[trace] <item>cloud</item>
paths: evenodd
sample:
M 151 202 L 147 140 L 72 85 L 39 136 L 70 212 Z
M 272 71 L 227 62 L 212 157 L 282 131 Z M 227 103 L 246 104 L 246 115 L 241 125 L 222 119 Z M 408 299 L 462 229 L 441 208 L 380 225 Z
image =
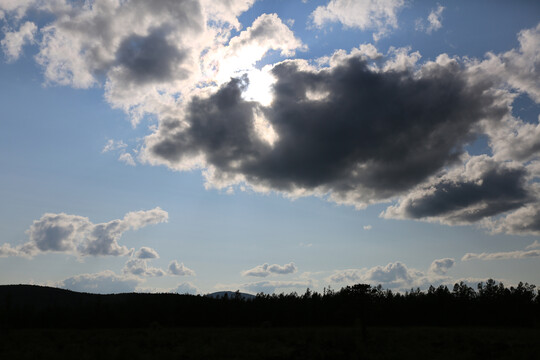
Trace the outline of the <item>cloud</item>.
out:
M 398 204 L 388 207 L 381 215 L 386 218 L 400 218 L 433 220 L 448 224 L 464 224 L 471 223 L 509 211 L 519 209 L 533 200 L 532 194 L 527 187 L 527 172 L 525 168 L 517 164 L 499 163 L 484 154 L 470 158 L 462 169 L 458 169 L 438 177 L 414 190 L 400 200 Z
M 22 48 L 25 44 L 33 42 L 35 34 L 37 31 L 37 26 L 31 22 L 27 22 L 20 26 L 19 30 L 15 32 L 6 32 L 4 39 L 0 40 L 0 44 L 8 61 L 11 62 L 17 60 L 21 54 Z
M 161 0 L 149 2 L 140 0 L 129 1 L 118 4 L 114 1 L 108 0 L 97 2 L 90 7 L 74 3 L 70 4 L 69 11 L 54 14 L 59 17 L 53 22 L 42 29 L 43 39 L 38 57 L 39 61 L 45 68 L 45 74 L 48 80 L 62 84 L 85 88 L 97 83 L 96 75 L 107 73 L 112 86 L 119 85 L 117 81 L 124 81 L 123 86 L 162 82 L 167 75 L 183 77 L 194 59 L 188 56 L 189 49 L 182 47 L 187 37 L 196 37 L 204 29 L 203 16 L 199 1 L 189 0 Z
M 207 0 L 203 0 L 202 4 L 209 18 L 217 21 L 229 23 L 237 29 L 239 29 L 241 26 L 237 19 L 237 16 L 249 9 L 253 4 L 257 0 L 231 0 L 221 1 Z
M 540 248 L 540 242 L 537 240 L 534 241 L 534 242 L 526 247 L 526 249 L 535 249 Z
M 242 287 L 248 291 L 259 293 L 260 292 L 273 294 L 279 289 L 297 289 L 301 290 L 306 289 L 313 286 L 313 283 L 309 280 L 292 280 L 290 281 L 262 281 L 251 283 L 243 284 Z
M 422 19 L 416 19 L 416 30 L 420 31 L 424 31 L 428 34 L 430 34 L 434 31 L 436 31 L 442 28 L 442 13 L 446 7 L 439 5 L 436 9 L 432 9 L 427 19 L 428 24 L 427 27 Z
M 209 0 L 100 1 L 88 6 L 84 2 L 7 0 L 1 2 L 0 11 L 16 26 L 28 11 L 50 21 L 38 30 L 28 22 L 19 27 L 17 40 L 10 41 L 16 54 L 31 33 L 40 50 L 35 59 L 42 65 L 46 82 L 81 88 L 103 86 L 108 103 L 130 114 L 134 126 L 147 114 L 154 115 L 159 124 L 147 138 L 136 160 L 177 170 L 202 169 L 207 187 L 234 191 L 233 186 L 263 192 L 275 191 L 290 198 L 315 195 L 334 202 L 362 208 L 374 203 L 398 201 L 385 212 L 385 216 L 440 221 L 447 224 L 492 223 L 494 231 L 536 233 L 537 192 L 531 190 L 532 164 L 516 164 L 538 159 L 540 125 L 525 123 L 510 113 L 515 96 L 523 92 L 540 102 L 539 71 L 540 26 L 519 32 L 519 47 L 500 54 L 488 53 L 485 59 L 451 58 L 445 54 L 420 64 L 421 54 L 408 48 L 391 48 L 385 56 L 369 43 L 347 53 L 342 50 L 316 61 L 290 60 L 258 69 L 254 66 L 272 50 L 287 58 L 306 47 L 276 14 L 262 14 L 243 32 L 237 17 L 252 6 L 255 0 L 231 0 L 217 3 Z M 375 40 L 398 27 L 397 13 L 406 5 L 403 0 L 369 1 L 331 0 L 311 13 L 313 24 L 319 27 L 338 20 L 346 27 L 373 30 Z M 83 228 L 58 235 L 59 243 L 40 242 L 41 250 L 34 241 L 22 247 L 3 247 L 0 253 L 31 255 L 40 251 L 64 251 L 86 254 L 125 254 L 128 249 L 115 242 L 124 230 L 117 224 L 94 224 L 68 217 L 57 221 L 79 222 Z M 471 161 L 463 149 L 481 135 L 487 135 L 496 165 L 474 178 L 461 173 Z M 102 151 L 121 150 L 120 160 L 134 166 L 134 156 L 124 151 L 125 145 L 112 141 Z M 443 7 L 439 5 L 428 17 L 430 31 L 436 31 L 441 26 Z M 522 222 L 510 212 L 528 215 Z M 493 195 L 497 188 L 503 193 L 499 200 Z M 475 194 L 468 199 L 464 196 L 467 191 Z M 456 197 L 443 196 L 447 190 Z M 73 242 L 72 236 L 85 238 Z M 492 217 L 507 216 L 496 221 Z
M 426 31 L 429 35 L 432 31 L 436 31 L 439 30 L 442 26 L 442 13 L 445 8 L 444 6 L 438 5 L 437 9 L 432 10 L 428 16 L 428 19 L 429 25 L 426 30 Z
M 367 225 L 363 226 L 363 229 L 368 231 L 372 229 L 372 225 Z
M 109 139 L 107 142 L 107 143 L 102 150 L 102 153 L 106 153 L 111 151 L 122 150 L 126 148 L 128 146 L 121 140 L 117 140 Z
M 194 270 L 187 268 L 183 263 L 179 263 L 175 260 L 169 264 L 168 270 L 169 268 L 169 273 L 173 275 L 184 276 L 196 276 L 195 271 L 192 271 Z
M 272 50 L 277 51 L 284 57 L 293 56 L 297 50 L 305 51 L 307 48 L 282 21 L 276 14 L 262 14 L 253 21 L 252 25 L 231 39 L 228 44 L 218 47 L 204 56 L 206 75 L 212 78 L 217 84 L 227 83 L 232 77 L 246 76 L 250 79 L 243 94 L 244 98 L 265 103 L 271 102 L 271 86 L 274 80 L 268 72 L 268 66 L 261 69 L 255 68 L 256 63 Z
M 140 259 L 155 259 L 159 258 L 159 255 L 156 250 L 153 249 L 148 247 L 141 247 L 134 255 L 135 258 Z
M 130 153 L 126 152 L 127 145 L 121 140 L 115 140 L 109 139 L 107 143 L 102 150 L 102 153 L 105 153 L 113 151 L 119 151 L 120 153 L 118 160 L 128 165 L 133 166 L 137 166 L 133 157 Z
M 306 195 L 328 195 L 328 200 L 361 207 L 397 196 L 413 188 L 444 168 L 459 161 L 465 144 L 473 139 L 475 129 L 480 120 L 488 118 L 496 120 L 508 112 L 508 108 L 498 103 L 482 84 L 471 84 L 465 70 L 454 60 L 442 55 L 436 61 L 424 64 L 418 71 L 385 71 L 368 62 L 363 54 L 354 51 L 349 55 L 337 56 L 327 68 L 315 69 L 298 60 L 281 62 L 271 70 L 276 79 L 273 102 L 267 108 L 241 97 L 246 85 L 246 79 L 233 79 L 209 97 L 194 97 L 188 105 L 183 120 L 169 118 L 162 121 L 158 130 L 146 138 L 142 159 L 152 164 L 163 164 L 178 170 L 206 167 L 205 176 L 209 187 L 225 188 L 243 182 L 260 191 L 276 190 L 292 197 Z M 257 116 L 263 117 L 278 139 L 272 144 L 260 136 L 255 125 Z M 323 99 L 310 97 L 310 93 L 327 94 Z
M 77 250 L 77 243 L 80 241 L 81 235 L 91 235 L 93 228 L 93 224 L 85 217 L 74 215 L 70 215 L 63 213 L 58 214 L 46 213 L 39 220 L 35 220 L 26 233 L 27 233 L 30 239 L 30 244 L 34 246 L 37 251 L 45 252 L 49 251 L 64 252 L 73 252 Z M 127 252 L 127 248 L 121 248 L 114 242 L 110 245 L 118 252 Z M 103 229 L 104 224 L 100 224 L 100 229 Z
M 132 258 L 127 261 L 122 271 L 125 274 L 130 274 L 138 276 L 143 276 L 158 277 L 166 275 L 165 271 L 161 269 L 148 266 L 148 260 L 160 258 L 158 254 L 154 249 L 147 247 L 142 247 L 132 255 Z
M 520 250 L 504 252 L 485 253 L 467 253 L 462 257 L 462 261 L 475 260 L 489 260 L 512 259 L 524 259 L 531 258 L 540 257 L 540 244 L 536 239 L 534 242 L 525 248 L 525 250 Z
M 445 275 L 447 270 L 453 266 L 452 259 L 440 259 L 434 261 L 431 265 L 428 273 L 413 269 L 400 262 L 389 263 L 385 266 L 377 266 L 370 268 L 337 270 L 326 279 L 328 282 L 342 284 L 351 284 L 364 283 L 372 285 L 381 285 L 386 288 L 402 290 L 407 290 L 413 287 L 424 287 L 430 284 L 439 284 L 444 282 L 448 283 L 452 280 Z
M 403 264 L 399 262 L 391 263 L 383 267 L 381 265 L 367 270 L 364 274 L 364 279 L 370 282 L 375 283 L 388 284 L 388 286 L 391 286 L 402 283 L 411 283 L 413 279 L 423 275 L 424 274 L 413 269 L 409 269 Z
M 125 163 L 126 164 L 132 166 L 136 166 L 135 160 L 133 158 L 131 154 L 127 153 L 123 153 L 119 156 L 118 160 Z
M 510 106 L 514 98 L 519 94 L 527 94 L 535 103 L 540 103 L 540 44 L 540 23 L 534 28 L 522 30 L 518 35 L 519 47 L 500 54 L 488 53 L 485 60 L 472 60 L 469 65 L 470 73 L 478 77 L 482 77 L 492 82 L 494 87 L 505 89 L 512 89 L 511 93 L 507 91 L 506 100 Z M 490 147 L 492 148 L 494 157 L 501 160 L 508 160 L 525 161 L 538 159 L 540 152 L 540 125 L 536 122 L 529 123 L 512 116 L 505 116 L 502 122 L 485 122 L 484 131 L 489 137 Z
M 335 273 L 328 278 L 332 282 L 338 283 L 347 282 L 358 282 L 362 281 L 363 277 L 363 271 L 359 269 L 348 269 L 344 270 L 340 270 L 333 272 Z
M 165 271 L 159 268 L 149 267 L 146 259 L 136 258 L 132 258 L 127 261 L 122 271 L 125 274 L 129 274 L 139 276 L 160 277 L 166 275 Z
M 111 293 L 127 293 L 134 292 L 141 280 L 132 276 L 120 276 L 109 270 L 108 270 L 93 274 L 83 274 L 71 277 L 63 280 L 58 283 L 57 286 L 74 291 L 82 292 L 108 294 Z
M 280 274 L 280 275 L 296 273 L 297 269 L 295 264 L 291 262 L 282 266 L 277 264 L 270 265 L 266 263 L 262 265 L 259 265 L 251 269 L 242 272 L 242 275 L 245 276 L 266 277 L 272 274 Z
M 249 39 L 243 38 L 231 42 L 231 30 L 242 28 L 236 17 L 251 7 L 255 0 L 231 0 L 218 2 L 207 0 L 133 0 L 129 1 L 105 0 L 94 2 L 90 6 L 84 2 L 67 2 L 63 0 L 9 2 L 0 3 L 0 12 L 11 18 L 21 17 L 31 9 L 36 13 L 41 13 L 51 21 L 42 27 L 36 40 L 40 49 L 35 59 L 44 69 L 46 82 L 81 88 L 104 86 L 105 98 L 113 107 L 122 109 L 130 115 L 134 126 L 147 114 L 158 114 L 176 112 L 181 106 L 184 96 L 189 97 L 191 93 L 210 86 L 216 79 L 207 77 L 208 66 L 222 68 L 219 63 L 228 59 L 215 56 L 218 49 L 233 49 L 233 44 Z M 240 34 L 250 36 L 251 55 L 259 51 L 261 56 L 270 49 L 280 49 L 283 54 L 292 54 L 294 45 L 289 39 L 301 44 L 275 14 L 271 15 L 264 14 L 255 21 L 253 28 Z M 12 34 L 9 48 L 12 54 L 19 53 L 19 43 Z M 260 60 L 250 56 L 243 56 L 239 60 L 250 59 L 254 62 Z M 217 59 L 217 63 L 207 64 L 205 59 Z
M 402 0 L 386 0 L 382 1 L 374 0 L 361 0 L 357 1 L 337 0 L 331 0 L 326 6 L 318 6 L 311 15 L 312 22 L 319 28 L 323 27 L 326 23 L 337 22 L 342 23 L 345 27 L 358 28 L 362 30 L 374 30 L 373 38 L 377 40 L 387 34 L 391 28 L 398 28 L 397 14 L 406 3 Z
M 468 253 L 463 256 L 462 261 L 475 260 L 489 260 L 512 259 L 522 259 L 540 257 L 540 250 L 520 250 L 516 251 L 503 252 L 489 253 Z
M 520 235 L 540 235 L 540 202 L 536 202 L 519 209 L 505 217 L 491 221 L 485 225 L 495 233 L 504 233 Z
M 9 243 L 5 243 L 0 246 L 0 257 L 6 257 L 15 256 L 31 258 L 33 253 L 34 253 L 34 247 L 29 248 L 29 247 L 24 248 L 18 247 L 12 247 Z
M 496 124 L 490 123 L 484 123 L 485 130 L 489 137 L 490 146 L 493 150 L 494 158 L 504 161 L 507 160 L 512 160 L 525 162 L 531 160 L 535 160 L 539 158 L 540 154 L 540 124 L 536 123 L 528 123 L 518 118 L 512 116 L 508 116 L 501 122 Z
M 31 256 L 46 252 L 64 252 L 82 256 L 90 255 L 94 256 L 107 255 L 119 256 L 129 254 L 130 250 L 125 246 L 118 245 L 118 241 L 125 231 L 138 229 L 150 225 L 168 221 L 168 213 L 158 207 L 148 211 L 129 212 L 123 218 L 104 223 L 93 224 L 88 218 L 76 215 L 46 213 L 39 220 L 35 220 L 26 232 L 30 238 L 29 242 L 13 249 L 9 244 L 4 244 L 1 249 L 0 254 Z
M 20 21 L 25 15 L 29 8 L 35 7 L 40 8 L 44 8 L 48 4 L 42 3 L 44 4 L 39 3 L 39 0 L 2 0 L 0 3 L 0 8 L 1 14 L 0 19 L 3 17 L 13 17 L 16 22 Z M 56 6 L 65 0 L 50 0 L 49 6 Z
M 534 28 L 521 30 L 518 35 L 519 49 L 513 49 L 504 53 L 496 54 L 490 52 L 486 54 L 486 59 L 482 61 L 475 61 L 470 65 L 473 69 L 505 84 L 509 85 L 520 92 L 528 94 L 531 99 L 540 104 L 540 64 L 540 63 L 540 23 Z
M 438 259 L 434 260 L 430 266 L 429 271 L 435 274 L 442 275 L 446 275 L 447 271 L 454 266 L 455 262 L 455 260 L 451 258 L 445 258 L 443 259 Z
M 282 56 L 294 56 L 296 49 L 306 50 L 306 47 L 282 21 L 276 14 L 262 14 L 253 21 L 252 25 L 244 31 L 240 32 L 238 36 L 234 37 L 229 41 L 228 45 L 216 51 L 215 57 L 222 57 L 226 60 L 220 63 L 220 67 L 229 67 L 231 62 L 236 62 L 241 64 L 236 68 L 245 69 L 252 66 L 266 54 L 269 50 L 279 50 Z
M 70 2 L 54 0 L 47 2 L 29 1 L 17 8 L 22 15 L 29 9 L 39 12 L 44 12 L 51 21 L 40 29 L 38 42 L 40 50 L 36 57 L 37 62 L 42 65 L 47 82 L 81 88 L 104 85 L 106 98 L 113 107 L 122 109 L 131 115 L 133 124 L 137 124 L 146 113 L 156 113 L 177 107 L 176 101 L 180 94 L 186 92 L 200 80 L 200 66 L 201 52 L 214 46 L 214 42 L 220 37 L 222 42 L 228 40 L 226 34 L 230 27 L 228 20 L 239 26 L 236 16 L 249 7 L 253 1 L 231 1 L 212 7 L 207 0 L 158 0 L 152 1 L 138 0 L 126 1 L 106 0 L 94 2 L 89 6 L 83 2 Z M 211 19 L 220 21 L 220 26 L 209 27 L 206 22 Z M 14 5 L 7 16 L 12 16 Z
M 180 283 L 176 288 L 170 290 L 170 292 L 181 294 L 188 294 L 195 295 L 199 293 L 200 293 L 200 291 L 195 285 L 190 282 Z

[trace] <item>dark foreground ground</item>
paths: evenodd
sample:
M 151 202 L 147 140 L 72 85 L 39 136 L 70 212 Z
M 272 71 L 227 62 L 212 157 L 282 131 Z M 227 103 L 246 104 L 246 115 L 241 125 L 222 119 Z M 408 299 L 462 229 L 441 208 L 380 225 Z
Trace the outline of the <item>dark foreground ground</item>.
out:
M 360 329 L 351 327 L 275 328 L 162 328 L 158 326 L 144 329 L 14 329 L 0 334 L 0 359 L 140 359 L 435 359 L 540 359 L 540 328 L 493 328 L 477 327 L 473 328 L 431 327 L 384 327 L 368 328 L 364 337 Z

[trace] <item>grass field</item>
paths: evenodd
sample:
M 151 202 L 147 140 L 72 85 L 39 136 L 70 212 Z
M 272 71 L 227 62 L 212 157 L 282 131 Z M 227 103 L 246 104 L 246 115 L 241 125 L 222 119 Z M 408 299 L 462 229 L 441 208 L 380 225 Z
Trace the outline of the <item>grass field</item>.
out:
M 0 359 L 188 359 L 406 359 L 540 359 L 540 330 L 523 328 L 425 328 L 415 327 L 369 328 L 364 335 L 356 328 L 165 328 L 155 327 L 147 329 L 94 329 L 90 330 L 70 329 L 25 329 L 11 330 L 0 337 Z

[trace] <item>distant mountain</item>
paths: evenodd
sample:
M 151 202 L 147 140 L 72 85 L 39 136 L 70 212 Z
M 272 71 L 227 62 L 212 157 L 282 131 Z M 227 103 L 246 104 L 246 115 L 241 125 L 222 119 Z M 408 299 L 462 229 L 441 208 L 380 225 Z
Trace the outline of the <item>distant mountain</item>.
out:
M 230 299 L 234 299 L 238 296 L 239 297 L 243 300 L 252 300 L 256 298 L 256 296 L 251 294 L 239 292 L 227 291 L 219 291 L 221 292 L 216 292 L 205 295 L 205 296 L 218 299 L 224 298 L 226 296 Z

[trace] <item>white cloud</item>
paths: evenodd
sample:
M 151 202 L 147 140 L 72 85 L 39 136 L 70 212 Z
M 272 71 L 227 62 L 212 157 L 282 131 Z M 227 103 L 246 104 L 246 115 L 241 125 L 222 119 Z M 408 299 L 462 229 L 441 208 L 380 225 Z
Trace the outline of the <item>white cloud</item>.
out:
M 408 267 L 398 261 L 394 263 L 390 263 L 383 267 L 379 266 L 369 269 L 364 273 L 364 279 L 370 282 L 375 283 L 387 284 L 392 285 L 392 284 L 409 283 L 414 279 L 424 274 L 416 270 L 407 268 Z
M 436 9 L 432 9 L 430 13 L 427 18 L 427 27 L 425 23 L 422 19 L 416 19 L 416 30 L 420 31 L 424 31 L 428 34 L 430 34 L 434 31 L 436 31 L 442 28 L 442 13 L 446 7 L 439 5 Z
M 153 249 L 148 247 L 141 247 L 134 255 L 135 258 L 142 259 L 155 259 L 159 258 L 159 255 L 156 250 Z
M 177 114 L 184 96 L 190 97 L 191 92 L 207 87 L 214 79 L 206 78 L 203 57 L 215 59 L 217 68 L 225 68 L 226 64 L 220 65 L 225 59 L 214 54 L 216 50 L 225 48 L 225 44 L 234 45 L 235 41 L 230 42 L 231 30 L 242 28 L 236 17 L 251 7 L 255 0 L 231 0 L 218 2 L 207 0 L 133 0 L 129 1 L 103 0 L 90 3 L 59 0 L 11 1 L 3 0 L 0 6 L 2 13 L 13 18 L 21 17 L 30 9 L 45 13 L 53 20 L 40 29 L 40 38 L 36 39 L 40 49 L 36 57 L 37 62 L 43 66 L 47 82 L 81 88 L 104 85 L 106 99 L 113 107 L 122 109 L 131 116 L 132 123 L 136 125 L 146 114 Z M 256 20 L 251 30 L 241 32 L 245 36 L 237 41 L 245 41 L 247 36 L 251 36 L 251 43 L 247 44 L 239 60 L 258 61 L 256 52 L 263 56 L 269 49 L 279 49 L 284 54 L 292 54 L 295 45 L 291 40 L 301 44 L 275 14 L 270 15 L 264 14 Z M 13 60 L 18 56 L 23 42 L 31 40 L 30 35 L 35 33 L 37 28 L 30 28 L 27 22 L 18 33 L 8 33 L 2 47 Z
M 333 275 L 331 275 L 328 279 L 329 281 L 337 283 L 341 283 L 345 282 L 350 283 L 359 282 L 363 280 L 363 270 L 359 269 L 346 269 L 344 270 L 339 270 L 335 271 Z
M 390 59 L 385 62 L 383 69 L 385 71 L 400 71 L 414 70 L 417 63 L 420 59 L 421 55 L 418 51 L 412 52 L 410 47 L 395 48 L 391 46 L 388 51 L 387 57 Z
M 433 261 L 431 265 L 430 264 L 429 272 L 440 275 L 446 275 L 447 271 L 454 266 L 455 262 L 455 260 L 451 258 L 444 258 L 442 259 L 437 259 Z
M 468 253 L 463 256 L 462 261 L 475 260 L 489 260 L 512 259 L 523 259 L 540 257 L 540 250 L 519 250 L 515 251 L 504 252 L 486 253 Z
M 540 156 L 540 123 L 528 123 L 518 118 L 512 116 L 508 116 L 499 123 L 484 122 L 485 130 L 489 137 L 489 143 L 495 158 L 503 161 L 512 160 L 525 162 L 531 160 L 537 160 Z
M 440 259 L 433 262 L 428 273 L 413 269 L 400 262 L 389 263 L 385 266 L 376 266 L 371 268 L 353 269 L 337 270 L 325 280 L 329 282 L 346 285 L 361 283 L 365 283 L 375 286 L 379 284 L 386 288 L 401 290 L 407 290 L 413 287 L 424 287 L 430 284 L 439 284 L 443 282 L 450 282 L 451 279 L 444 274 L 452 265 L 445 261 L 453 259 Z
M 7 257 L 14 256 L 25 257 L 30 258 L 34 252 L 34 248 L 33 247 L 29 248 L 13 247 L 9 244 L 5 243 L 0 246 L 0 257 Z
M 175 259 L 174 261 L 170 262 L 168 269 L 169 269 L 169 274 L 181 276 L 196 276 L 195 271 L 192 270 L 187 267 L 182 263 L 179 264 Z
M 295 264 L 291 262 L 282 266 L 277 264 L 270 265 L 266 263 L 262 265 L 259 265 L 251 269 L 242 272 L 242 275 L 245 276 L 266 277 L 272 274 L 281 274 L 281 275 L 294 273 L 298 270 Z
M 1 40 L 0 43 L 6 57 L 9 62 L 17 60 L 21 54 L 22 48 L 25 44 L 33 42 L 35 34 L 37 31 L 37 26 L 31 22 L 27 22 L 20 26 L 19 30 L 14 32 L 6 32 L 4 39 Z
M 35 6 L 38 0 L 0 0 L 0 11 L 1 9 L 4 16 L 10 15 L 14 16 L 15 20 L 20 20 L 24 16 L 29 7 Z
M 57 286 L 74 291 L 82 292 L 108 294 L 111 293 L 125 293 L 134 292 L 141 280 L 136 277 L 127 275 L 120 276 L 109 270 L 108 270 L 93 274 L 82 274 L 65 279 L 56 284 Z
M 126 148 L 128 146 L 121 140 L 117 140 L 109 139 L 107 142 L 107 143 L 102 150 L 102 153 L 106 153 L 112 151 L 118 150 L 122 150 Z
M 429 25 L 426 30 L 428 34 L 432 32 L 432 31 L 436 31 L 440 29 L 442 26 L 442 13 L 445 8 L 444 6 L 438 5 L 437 9 L 432 10 L 429 15 L 428 18 Z
M 240 287 L 248 291 L 259 293 L 259 292 L 268 293 L 275 293 L 277 290 L 294 289 L 301 291 L 306 291 L 304 290 L 310 287 L 313 287 L 313 282 L 309 280 L 293 280 L 289 281 L 262 281 L 251 283 L 244 284 Z
M 492 80 L 502 82 L 501 86 L 508 85 L 521 92 L 528 94 L 531 99 L 540 104 L 540 23 L 534 28 L 522 30 L 518 35 L 519 48 L 501 54 L 487 53 L 487 58 L 482 61 L 473 61 L 470 65 L 471 71 L 475 71 Z
M 271 50 L 280 51 L 281 56 L 287 57 L 293 56 L 298 49 L 303 50 L 308 49 L 282 21 L 276 14 L 262 14 L 253 21 L 252 25 L 231 39 L 227 45 L 218 47 L 204 57 L 206 76 L 215 81 L 219 85 L 229 81 L 231 77 L 239 77 L 246 73 L 249 81 L 243 95 L 246 99 L 269 103 L 271 99 L 271 87 L 274 81 L 267 67 L 260 70 L 255 68 L 256 62 L 260 60 Z
M 369 230 L 373 229 L 372 228 L 372 225 L 366 225 L 362 227 L 364 228 L 363 229 L 368 231 Z
M 311 15 L 313 22 L 317 27 L 321 27 L 330 22 L 341 22 L 344 26 L 349 27 L 358 28 L 364 30 L 374 30 L 373 38 L 377 40 L 387 34 L 391 28 L 398 28 L 397 13 L 406 3 L 402 0 L 360 0 L 356 1 L 340 0 L 332 0 L 325 6 L 318 6 Z
M 176 287 L 170 290 L 170 292 L 181 294 L 186 294 L 195 295 L 199 293 L 200 293 L 200 289 L 190 282 L 186 282 L 180 284 Z
M 130 250 L 125 246 L 118 245 L 118 241 L 124 232 L 128 230 L 135 230 L 148 225 L 166 222 L 168 218 L 168 213 L 158 207 L 148 211 L 140 211 L 127 213 L 123 218 L 104 223 L 93 224 L 88 218 L 76 215 L 46 213 L 39 220 L 35 220 L 27 231 L 30 241 L 20 246 L 13 248 L 6 244 L 2 246 L 0 253 L 11 255 L 21 255 L 32 256 L 44 252 L 63 252 L 75 254 L 81 256 L 91 255 L 95 256 L 104 255 L 120 256 L 129 254 Z
M 494 233 L 505 233 L 519 235 L 540 235 L 540 201 L 521 208 L 504 217 L 492 221 L 486 222 L 486 226 Z
M 125 274 L 129 274 L 139 276 L 160 277 L 166 275 L 166 273 L 163 269 L 148 266 L 147 261 L 149 260 L 138 258 L 132 258 L 127 261 L 122 271 Z
M 257 0 L 229 0 L 223 1 L 207 0 L 203 0 L 202 4 L 205 9 L 205 11 L 211 19 L 223 22 L 227 22 L 238 29 L 242 26 L 237 20 L 237 16 L 249 9 L 253 4 Z
M 132 166 L 136 166 L 136 164 L 131 154 L 127 153 L 123 153 L 119 156 L 118 160 L 125 163 L 126 164 Z

